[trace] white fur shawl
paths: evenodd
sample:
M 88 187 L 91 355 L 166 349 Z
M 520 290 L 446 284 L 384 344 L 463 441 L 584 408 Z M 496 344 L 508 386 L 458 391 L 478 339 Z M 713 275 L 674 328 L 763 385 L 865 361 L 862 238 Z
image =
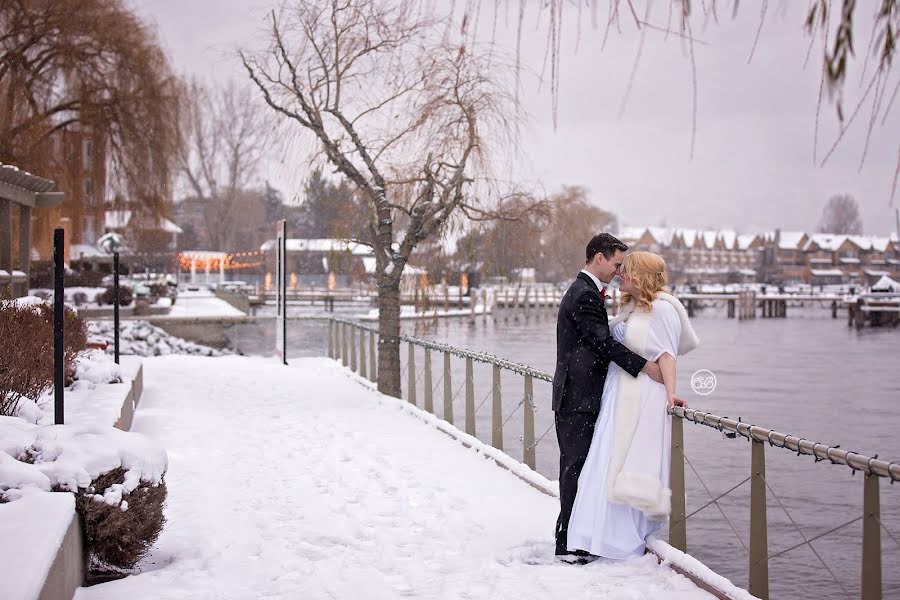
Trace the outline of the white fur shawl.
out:
M 686 309 L 676 297 L 666 292 L 657 292 L 656 298 L 667 301 L 675 308 L 680 318 L 681 324 L 681 333 L 679 341 L 678 355 L 681 356 L 688 353 L 699 346 L 700 341 L 691 324 Z M 617 314 L 609 323 L 610 330 L 619 323 L 626 321 L 635 309 L 636 304 L 633 298 L 629 303 L 619 308 Z
M 647 376 L 642 374 L 636 379 L 623 372 L 619 378 L 612 433 L 614 438 L 608 473 L 608 493 L 610 501 L 628 504 L 653 518 L 663 518 L 670 513 L 671 493 L 660 477 L 663 437 L 662 424 L 654 419 L 641 419 L 641 383 Z M 632 317 L 626 332 L 624 342 L 627 347 L 639 355 L 645 355 L 651 316 L 649 312 L 635 311 L 636 304 L 633 300 L 620 309 L 616 317 L 610 321 L 610 328 Z M 671 294 L 660 292 L 656 298 L 667 302 L 675 308 L 681 323 L 677 352 L 680 357 L 699 346 L 699 340 L 689 320 L 687 312 L 681 303 Z

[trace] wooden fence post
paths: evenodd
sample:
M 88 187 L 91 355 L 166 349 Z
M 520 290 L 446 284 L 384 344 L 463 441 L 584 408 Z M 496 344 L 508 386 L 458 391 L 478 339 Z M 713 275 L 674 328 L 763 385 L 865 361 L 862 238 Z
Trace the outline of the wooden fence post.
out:
M 685 488 L 684 453 L 683 419 L 672 415 L 671 442 L 670 482 L 671 490 L 671 512 L 669 526 L 669 544 L 682 552 L 686 552 L 686 511 Z
M 374 331 L 370 331 L 369 344 L 369 357 L 370 361 L 369 374 L 371 381 L 377 382 L 377 373 L 376 369 L 377 361 L 376 348 L 375 335 L 376 335 Z
M 466 404 L 465 429 L 467 434 L 474 436 L 476 435 L 475 418 L 474 395 L 473 361 L 471 357 L 467 357 L 466 362 L 465 386 L 466 390 Z
M 523 462 L 533 470 L 536 469 L 536 456 L 534 424 L 533 379 L 531 375 L 525 375 L 524 382 L 524 399 L 523 408 L 524 412 L 523 423 Z
M 443 367 L 444 369 L 443 378 L 444 400 L 443 415 L 444 420 L 451 424 L 454 423 L 452 399 L 452 395 L 450 353 L 445 351 L 444 353 Z
M 357 372 L 357 341 L 356 326 L 352 324 L 349 328 L 350 348 L 351 349 L 350 358 L 350 367 L 352 371 Z
M 329 358 L 333 359 L 335 358 L 334 349 L 334 321 L 329 318 L 328 331 L 328 354 Z
M 864 480 L 863 525 L 863 539 L 861 585 L 861 600 L 882 600 L 882 568 L 880 518 L 879 476 L 872 474 L 866 474 Z
M 365 329 L 361 327 L 358 329 L 359 333 L 359 368 L 358 372 L 361 377 L 367 378 L 366 342 Z
M 347 367 L 349 363 L 348 356 L 348 351 L 347 328 L 346 323 L 342 322 L 341 324 L 342 350 L 342 360 L 343 366 Z
M 431 361 L 431 352 L 429 348 L 425 348 L 424 355 L 424 409 L 428 412 L 433 414 L 434 410 L 433 405 L 432 372 Z
M 767 525 L 767 516 L 765 472 L 765 444 L 753 439 L 751 445 L 750 541 L 749 552 L 749 590 L 750 594 L 763 600 L 768 600 L 769 596 Z
M 416 378 L 415 355 L 415 347 L 413 343 L 409 341 L 408 346 L 408 361 L 407 365 L 408 377 L 408 402 L 416 406 Z
M 502 411 L 500 368 L 498 365 L 493 365 L 492 410 L 492 446 L 499 450 L 503 451 Z

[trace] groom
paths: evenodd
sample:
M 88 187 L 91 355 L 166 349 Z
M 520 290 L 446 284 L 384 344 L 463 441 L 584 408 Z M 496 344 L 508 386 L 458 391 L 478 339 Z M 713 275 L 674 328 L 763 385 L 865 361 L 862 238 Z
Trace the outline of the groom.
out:
M 567 555 L 567 528 L 576 495 L 578 480 L 588 454 L 600 408 L 601 397 L 610 361 L 614 362 L 634 378 L 642 371 L 662 383 L 661 371 L 657 363 L 647 361 L 612 338 L 608 323 L 605 288 L 620 271 L 628 246 L 607 232 L 592 237 L 586 248 L 586 265 L 564 295 L 559 307 L 557 325 L 557 360 L 553 383 L 552 407 L 555 412 L 555 423 L 560 452 L 560 468 L 559 483 L 561 508 L 556 529 L 556 555 Z M 585 555 L 584 551 L 576 551 L 577 555 Z

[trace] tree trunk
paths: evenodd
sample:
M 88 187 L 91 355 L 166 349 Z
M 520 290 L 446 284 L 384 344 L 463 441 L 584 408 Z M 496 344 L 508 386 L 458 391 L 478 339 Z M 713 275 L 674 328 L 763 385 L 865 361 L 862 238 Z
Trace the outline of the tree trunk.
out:
M 378 377 L 378 390 L 385 395 L 401 398 L 400 327 L 400 302 L 399 279 L 382 283 L 379 287 L 378 303 L 379 313 Z M 389 278 L 382 276 L 382 280 Z

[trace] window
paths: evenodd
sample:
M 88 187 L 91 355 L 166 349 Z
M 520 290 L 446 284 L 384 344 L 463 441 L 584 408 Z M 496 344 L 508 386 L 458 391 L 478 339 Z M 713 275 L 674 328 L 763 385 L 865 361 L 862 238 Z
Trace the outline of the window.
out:
M 92 141 L 88 139 L 83 141 L 82 148 L 83 168 L 86 172 L 92 170 L 92 154 L 93 150 L 92 145 Z
M 85 216 L 83 219 L 82 242 L 84 244 L 94 244 L 97 238 L 95 226 L 95 218 L 92 216 Z
M 87 205 L 93 205 L 94 195 L 93 184 L 92 179 L 86 178 L 83 182 L 84 193 L 85 199 Z

